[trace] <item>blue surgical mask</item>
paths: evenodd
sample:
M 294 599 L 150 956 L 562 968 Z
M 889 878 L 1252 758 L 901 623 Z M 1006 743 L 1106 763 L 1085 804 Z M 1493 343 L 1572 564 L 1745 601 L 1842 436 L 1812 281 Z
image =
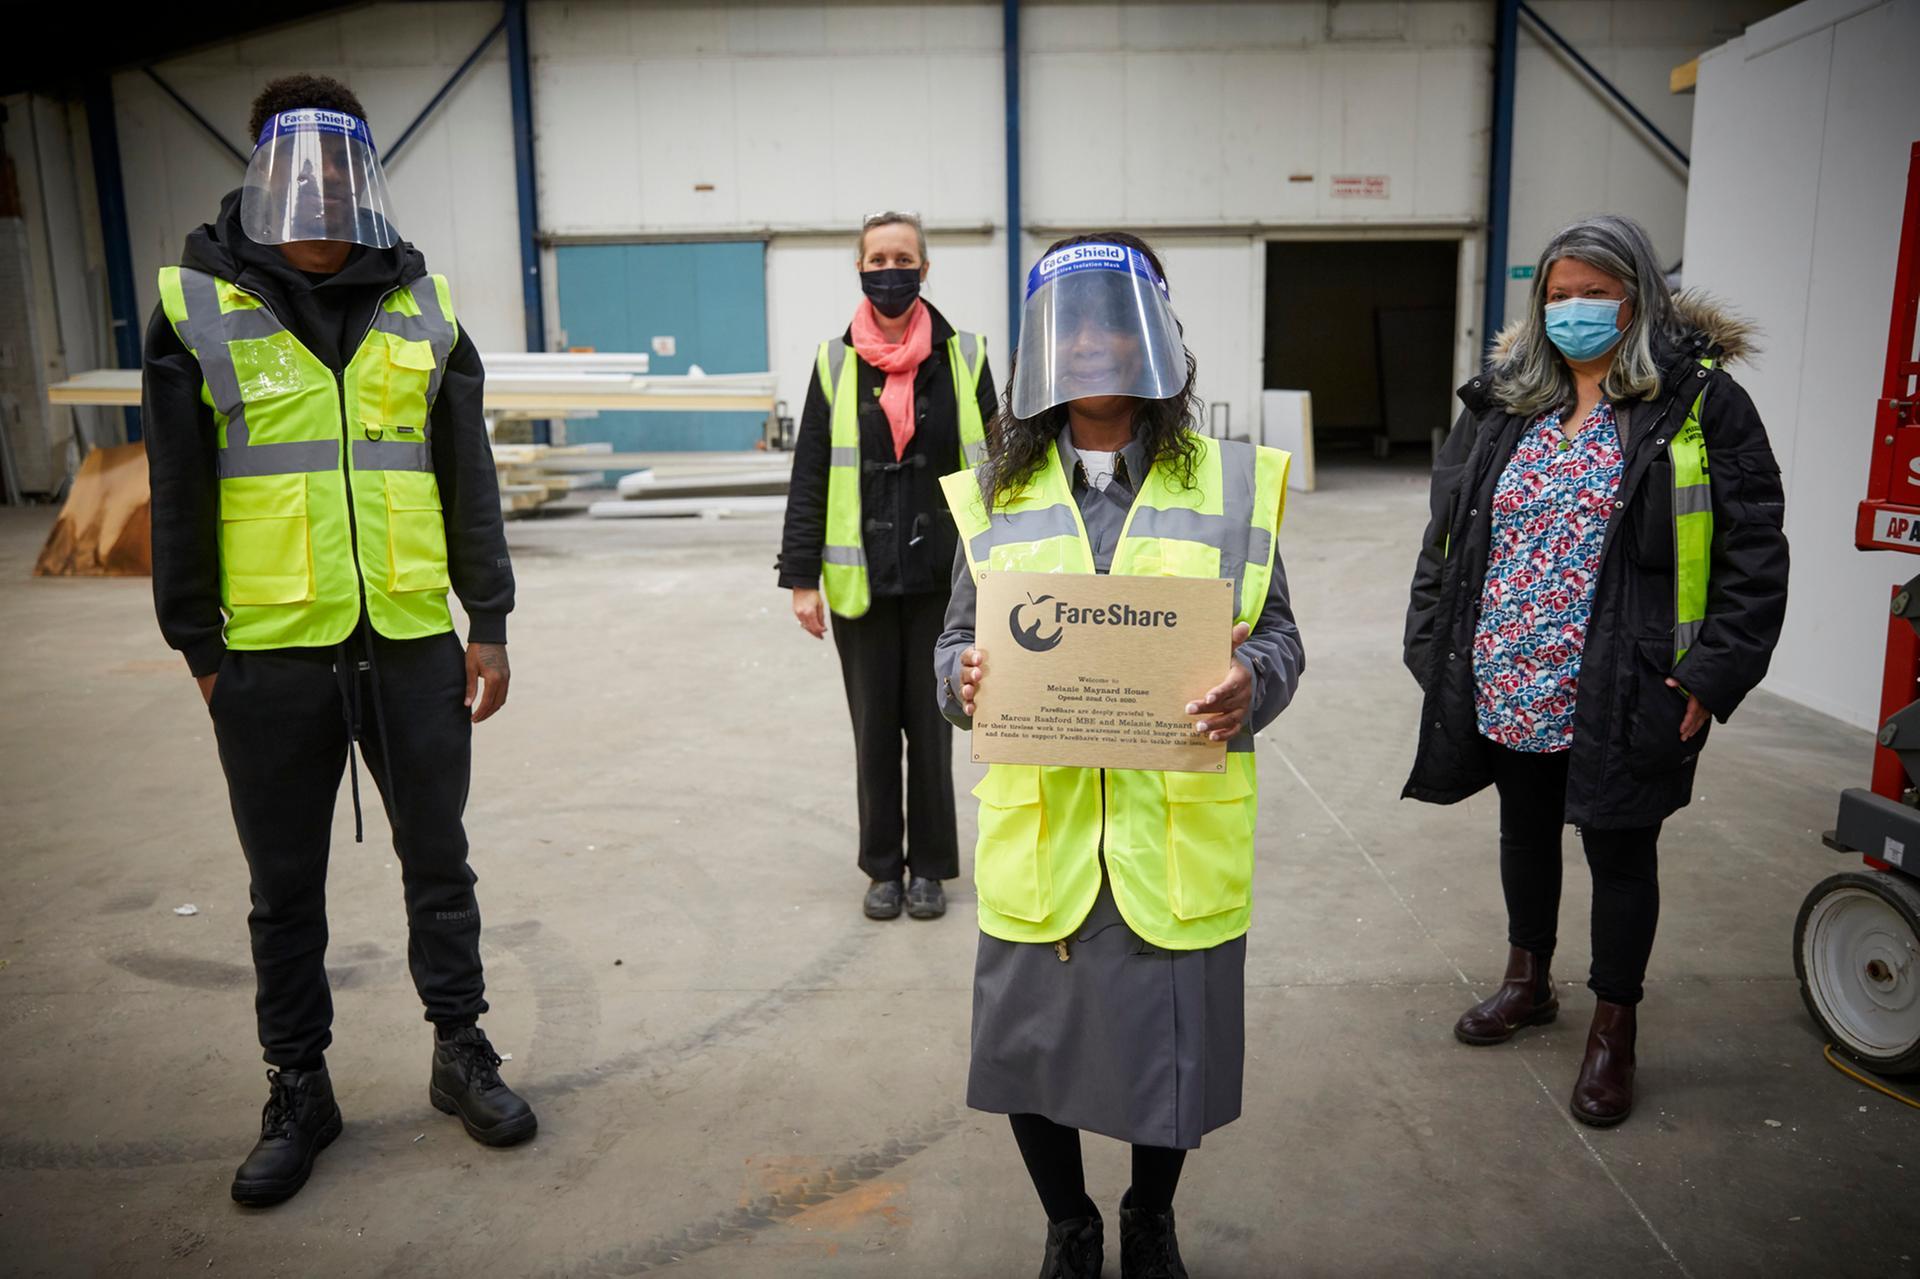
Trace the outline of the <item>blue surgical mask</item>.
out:
M 1567 359 L 1577 361 L 1591 360 L 1610 350 L 1623 335 L 1616 325 L 1622 301 L 1617 299 L 1575 298 L 1548 304 L 1543 311 L 1548 338 Z

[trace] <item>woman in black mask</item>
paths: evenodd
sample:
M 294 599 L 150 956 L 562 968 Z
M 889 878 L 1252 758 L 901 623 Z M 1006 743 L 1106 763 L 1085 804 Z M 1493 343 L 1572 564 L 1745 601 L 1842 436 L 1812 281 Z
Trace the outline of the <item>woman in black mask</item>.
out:
M 957 537 L 938 480 L 979 462 L 996 398 L 982 337 L 956 329 L 919 295 L 929 269 L 924 231 L 914 213 L 884 212 L 864 219 L 856 259 L 863 295 L 846 330 L 819 346 L 797 439 L 778 583 L 791 591 L 794 615 L 807 634 L 823 639 L 831 610 L 855 737 L 859 818 L 858 864 L 870 880 L 863 906 L 867 917 L 933 919 L 946 911 L 942 881 L 959 875 L 950 729 L 940 712 L 932 677 L 932 650 L 942 628 Z M 903 736 L 907 752 L 904 797 L 901 762 Z

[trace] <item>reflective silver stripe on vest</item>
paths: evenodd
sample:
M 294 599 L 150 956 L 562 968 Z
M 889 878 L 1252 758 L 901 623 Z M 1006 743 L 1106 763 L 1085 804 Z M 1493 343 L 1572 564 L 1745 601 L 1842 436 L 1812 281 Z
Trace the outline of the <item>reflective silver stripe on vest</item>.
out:
M 331 471 L 339 468 L 339 441 L 304 441 L 249 445 L 243 440 L 234 444 L 234 430 L 238 420 L 229 421 L 228 446 L 217 451 L 217 474 L 221 479 L 241 477 Z
M 219 327 L 223 330 L 228 341 L 245 340 L 254 340 L 282 332 L 283 328 L 272 312 L 263 307 L 219 313 L 216 293 L 215 310 Z
M 1065 503 L 1010 513 L 997 512 L 990 516 L 990 528 L 970 539 L 970 555 L 976 564 L 986 564 L 990 559 L 992 549 L 997 545 L 1035 542 L 1054 537 L 1079 537 L 1080 530 L 1073 508 Z
M 432 471 L 429 447 L 425 442 L 398 440 L 353 440 L 352 445 L 353 468 L 358 471 Z
M 956 334 L 962 358 L 970 375 L 975 370 L 976 358 L 979 347 L 977 335 L 973 333 L 961 331 Z
M 979 466 L 984 460 L 986 453 L 986 442 L 982 441 L 963 444 L 963 454 L 966 466 L 970 468 Z
M 1692 648 L 1699 636 L 1704 625 L 1704 619 L 1679 623 L 1675 629 L 1676 651 L 1684 651 Z
M 853 547 L 829 545 L 823 549 L 823 563 L 865 568 L 867 560 L 863 547 Z
M 828 341 L 827 348 L 828 378 L 822 389 L 829 405 L 832 404 L 846 359 L 848 347 L 844 339 L 836 338 Z
M 850 467 L 859 465 L 860 461 L 859 449 L 855 447 L 837 447 L 830 447 L 830 466 L 839 467 L 843 466 Z
M 194 349 L 216 410 L 229 419 L 229 439 L 233 441 L 234 429 L 238 429 L 237 445 L 245 444 L 244 403 L 227 343 L 226 328 L 220 311 L 215 276 L 188 268 L 181 268 L 179 274 L 186 311 L 189 344 Z
M 1243 727 L 1241 731 L 1228 741 L 1227 746 L 1228 753 L 1252 753 L 1255 749 L 1255 737 L 1251 730 Z
M 435 402 L 455 335 L 442 310 L 433 276 L 425 275 L 413 282 L 409 290 L 421 314 L 410 315 L 389 311 L 383 305 L 376 310 L 372 328 L 411 341 L 425 341 L 432 347 L 434 363 L 426 396 L 426 403 L 430 412 Z
M 1252 527 L 1257 481 L 1257 458 L 1250 443 L 1234 441 L 1215 441 L 1223 490 L 1221 515 L 1208 515 L 1185 508 L 1138 507 L 1128 527 L 1128 536 L 1165 538 L 1195 542 L 1215 548 L 1220 553 L 1219 576 L 1234 583 L 1234 614 L 1240 613 L 1247 563 L 1265 563 L 1272 536 L 1265 530 Z
M 1710 513 L 1712 509 L 1710 485 L 1705 483 L 1691 485 L 1677 486 L 1674 491 L 1675 515 Z

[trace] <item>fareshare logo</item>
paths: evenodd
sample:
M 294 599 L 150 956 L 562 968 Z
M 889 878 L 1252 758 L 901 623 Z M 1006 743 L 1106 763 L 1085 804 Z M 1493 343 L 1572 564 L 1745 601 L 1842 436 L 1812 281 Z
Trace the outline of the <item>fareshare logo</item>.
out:
M 1013 639 L 1022 647 L 1037 653 L 1050 651 L 1060 645 L 1069 626 L 1139 627 L 1172 629 L 1178 625 L 1176 610 L 1141 609 L 1122 602 L 1090 607 L 1078 606 L 1050 595 L 1029 596 L 1025 603 L 1016 604 L 1009 614 L 1009 626 Z M 1029 624 L 1022 620 L 1030 608 L 1039 615 Z M 1054 624 L 1053 632 L 1043 636 L 1040 632 L 1049 620 Z
M 1045 652 L 1057 647 L 1064 637 L 1064 626 L 1057 626 L 1052 634 L 1043 638 L 1040 634 L 1041 627 L 1045 624 L 1044 606 L 1056 598 L 1046 594 L 1036 599 L 1029 595 L 1026 603 L 1016 604 L 1009 614 L 1010 630 L 1015 641 L 1022 647 L 1034 652 Z M 1022 614 L 1029 606 L 1042 611 L 1042 616 L 1029 626 L 1022 626 Z

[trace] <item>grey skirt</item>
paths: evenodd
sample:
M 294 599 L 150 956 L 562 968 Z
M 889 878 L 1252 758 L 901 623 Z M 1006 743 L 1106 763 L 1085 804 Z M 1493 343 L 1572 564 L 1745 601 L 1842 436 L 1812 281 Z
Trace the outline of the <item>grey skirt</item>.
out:
M 1138 1144 L 1187 1149 L 1199 1147 L 1203 1134 L 1233 1121 L 1240 1115 L 1244 1054 L 1245 936 L 1208 950 L 1167 951 L 1143 941 L 1125 924 L 1104 878 L 1096 904 L 1067 944 L 1069 959 L 1062 963 L 1055 945 L 1009 942 L 982 934 L 977 951 L 967 1105 L 994 1113 L 1035 1113 L 1063 1125 Z

